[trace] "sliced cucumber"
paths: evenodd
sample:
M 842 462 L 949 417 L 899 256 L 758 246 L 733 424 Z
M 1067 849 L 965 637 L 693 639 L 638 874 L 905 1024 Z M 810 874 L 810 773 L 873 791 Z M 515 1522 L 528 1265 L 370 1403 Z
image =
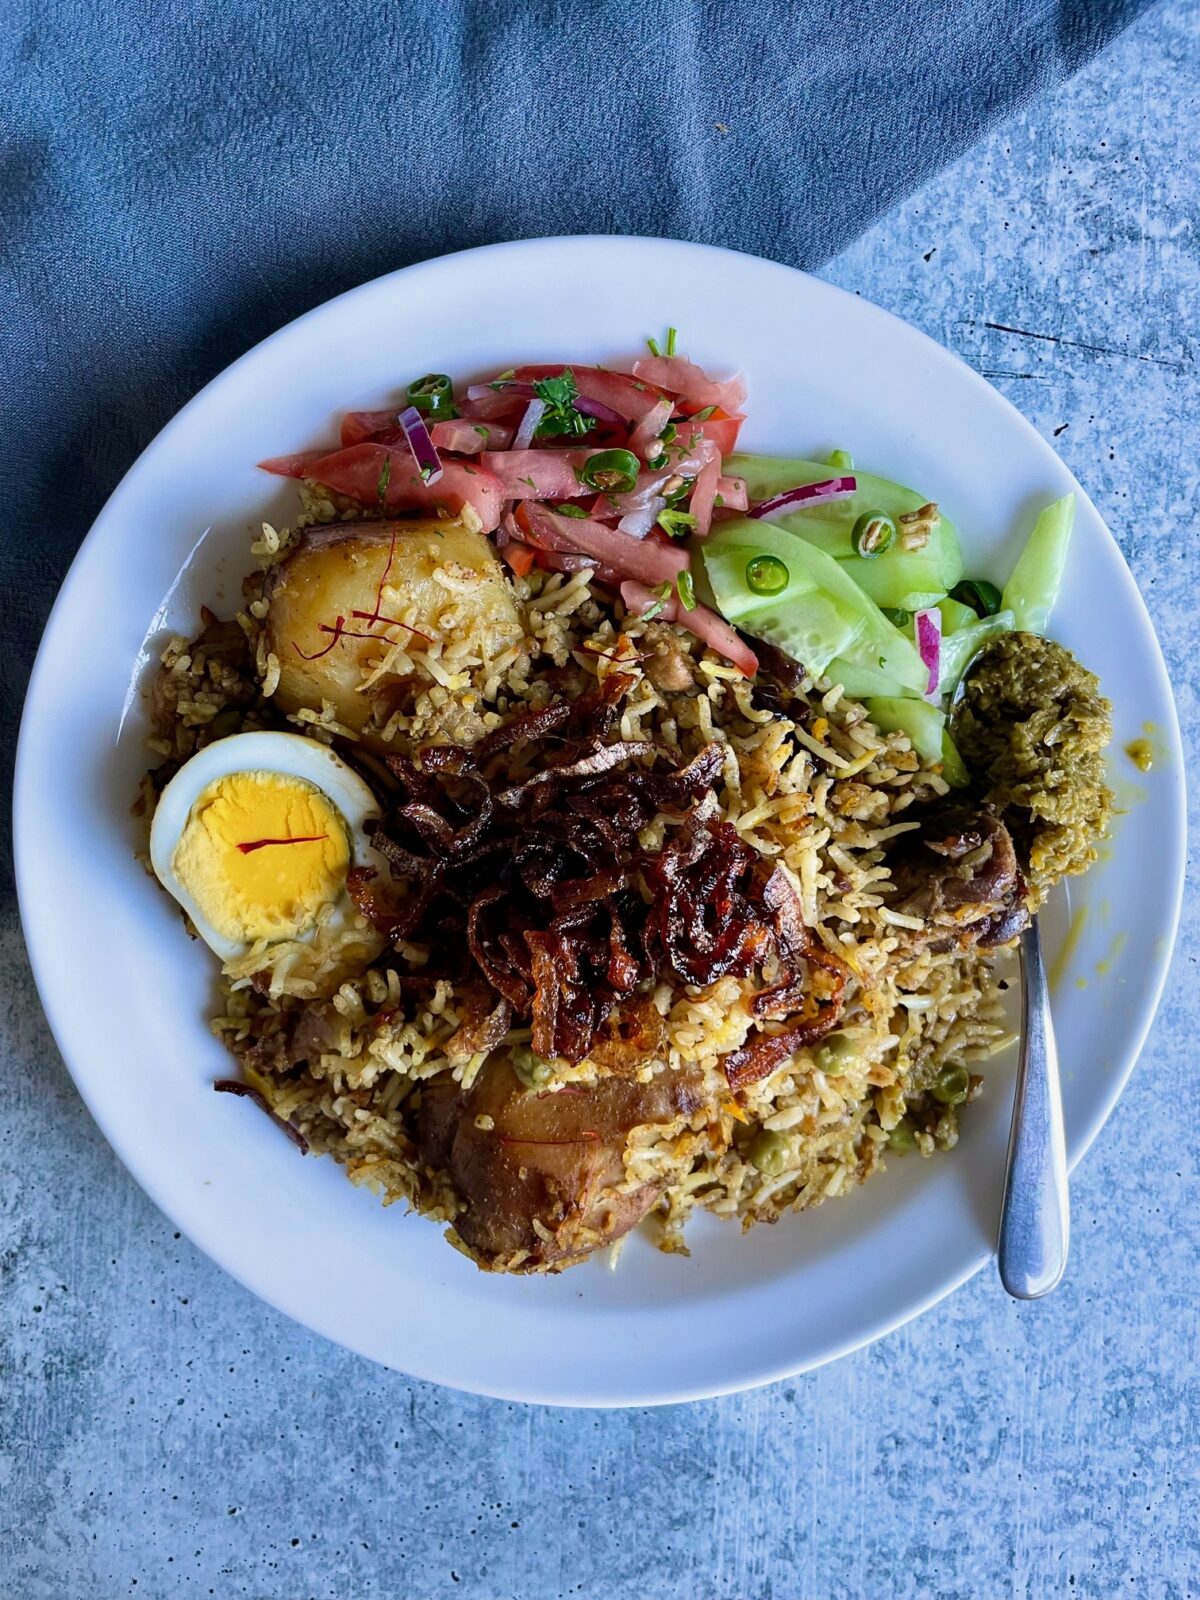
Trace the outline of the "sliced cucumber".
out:
M 1018 630 L 1043 634 L 1061 586 L 1075 511 L 1075 498 L 1073 492 L 1043 509 L 1004 589 L 1001 603 L 1002 609 L 1013 612 L 1015 626 Z
M 894 549 L 872 560 L 854 556 L 838 558 L 839 564 L 877 605 L 891 609 L 914 611 L 938 605 L 947 592 L 944 576 L 945 568 L 940 557 L 931 558 L 924 552 L 906 552 Z
M 938 608 L 941 614 L 943 638 L 959 629 L 975 625 L 979 620 L 978 613 L 969 606 L 950 598 L 946 598 L 938 603 Z
M 812 673 L 823 673 L 835 657 L 876 670 L 904 689 L 924 690 L 928 674 L 913 643 L 894 627 L 836 559 L 778 525 L 741 517 L 724 523 L 699 546 L 713 592 L 722 613 L 747 631 L 769 641 L 801 661 Z M 746 565 L 755 555 L 774 555 L 788 569 L 788 585 L 776 596 L 755 595 L 746 582 Z M 795 640 L 803 635 L 808 653 L 802 654 Z
M 948 728 L 944 728 L 942 736 L 942 775 L 951 787 L 962 788 L 969 784 L 969 773 L 953 741 Z
M 907 735 L 914 750 L 927 766 L 941 766 L 943 759 L 943 739 L 945 731 L 945 715 L 940 709 L 922 700 L 888 697 L 871 697 L 864 702 L 871 719 L 881 732 L 901 732 Z
M 867 561 L 854 555 L 851 534 L 855 522 L 864 511 L 880 509 L 896 519 L 925 505 L 927 498 L 897 483 L 856 470 L 857 489 L 853 495 L 788 512 L 777 522 L 850 566 L 850 574 L 878 605 L 913 610 L 937 603 L 962 578 L 964 568 L 955 526 L 942 515 L 921 551 L 908 551 L 897 545 L 883 555 Z M 828 464 L 790 458 L 734 454 L 726 463 L 726 470 L 745 478 L 751 502 L 757 502 L 802 485 L 823 481 L 837 474 Z
M 1013 630 L 1016 622 L 1012 611 L 1001 611 L 994 616 L 982 619 L 975 619 L 967 626 L 956 629 L 949 634 L 943 633 L 940 649 L 939 668 L 939 690 L 943 697 L 952 696 L 969 664 L 983 647 L 1002 634 Z
M 791 547 L 801 542 L 776 534 L 773 539 L 760 538 L 753 546 L 729 540 L 723 528 L 720 536 L 714 536 L 701 545 L 707 578 L 720 610 L 729 621 L 770 642 L 817 675 L 824 672 L 829 661 L 854 645 L 864 628 L 857 607 L 847 607 L 817 585 L 806 564 L 796 558 Z M 746 564 L 761 554 L 771 554 L 783 561 L 789 573 L 786 587 L 772 596 L 757 595 L 747 585 Z
M 848 698 L 865 702 L 870 697 L 905 698 L 911 695 L 920 698 L 916 690 L 909 690 L 876 668 L 839 658 L 830 661 L 823 674 L 833 683 L 840 684 Z

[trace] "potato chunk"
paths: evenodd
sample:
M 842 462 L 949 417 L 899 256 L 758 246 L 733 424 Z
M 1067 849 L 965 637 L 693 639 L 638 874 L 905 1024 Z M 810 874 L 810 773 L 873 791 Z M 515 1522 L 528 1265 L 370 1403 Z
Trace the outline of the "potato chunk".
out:
M 456 703 L 465 714 L 491 661 L 520 642 L 524 631 L 516 597 L 487 539 L 456 521 L 433 519 L 314 527 L 302 531 L 287 557 L 267 574 L 267 643 L 281 665 L 275 700 L 288 713 L 330 702 L 338 720 L 372 744 L 394 710 L 411 705 L 422 690 L 434 681 L 421 660 L 428 637 L 463 650 L 472 694 Z M 397 640 L 411 641 L 415 664 L 404 662 L 367 689 L 368 672 Z M 474 713 L 444 720 L 451 736 L 469 740 Z M 387 626 L 379 617 L 399 619 L 410 627 Z

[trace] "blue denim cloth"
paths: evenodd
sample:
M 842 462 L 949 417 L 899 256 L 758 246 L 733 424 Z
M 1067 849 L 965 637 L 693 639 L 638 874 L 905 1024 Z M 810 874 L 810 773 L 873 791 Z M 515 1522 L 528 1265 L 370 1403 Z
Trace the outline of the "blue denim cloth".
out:
M 28 668 L 55 590 L 90 522 L 137 453 L 197 388 L 264 335 L 338 291 L 422 257 L 505 238 L 584 232 L 659 234 L 719 243 L 814 267 L 989 126 L 1077 67 L 1148 3 L 1144 0 L 676 0 L 667 7 L 608 0 L 345 0 L 326 5 L 288 0 L 11 0 L 0 35 L 0 281 L 4 285 L 0 577 L 6 609 L 0 656 L 0 759 L 8 764 Z

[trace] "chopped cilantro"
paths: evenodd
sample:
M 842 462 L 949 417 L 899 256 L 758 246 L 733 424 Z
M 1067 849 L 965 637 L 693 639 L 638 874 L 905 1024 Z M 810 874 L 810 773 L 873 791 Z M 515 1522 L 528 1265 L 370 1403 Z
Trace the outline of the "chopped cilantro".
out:
M 662 356 L 662 351 L 656 339 L 652 337 L 648 337 L 646 342 L 652 356 L 658 358 Z
M 475 429 L 478 435 L 486 441 L 489 439 L 489 430 L 486 425 L 476 424 Z
M 679 488 L 666 496 L 666 503 L 669 508 L 677 508 L 687 499 L 694 485 L 694 479 L 686 478 Z
M 673 595 L 673 585 L 669 582 L 663 582 L 651 591 L 654 597 L 654 602 L 644 611 L 640 615 L 642 620 L 650 620 L 660 615 Z
M 697 604 L 691 571 L 684 569 L 677 575 L 676 588 L 680 601 L 687 612 L 695 609 Z
M 666 508 L 658 514 L 657 523 L 670 537 L 684 537 L 697 526 L 698 518 L 692 513 Z
M 545 409 L 535 429 L 535 437 L 579 436 L 587 433 L 594 424 L 594 420 L 577 409 L 575 403 L 579 395 L 573 370 L 567 368 L 558 376 L 539 380 L 533 385 L 536 396 L 544 402 Z
M 500 374 L 488 384 L 494 390 L 501 390 L 515 377 L 515 369 L 510 369 L 505 372 Z
M 535 480 L 531 477 L 526 476 L 518 479 L 519 482 L 526 484 L 533 490 L 536 492 L 536 485 Z
M 676 353 L 677 330 L 673 327 L 668 327 L 667 332 L 665 355 L 673 358 Z
M 391 472 L 391 458 L 389 454 L 385 459 L 383 466 L 380 472 L 377 484 L 377 496 L 381 504 L 385 503 Z
M 709 420 L 713 415 L 716 408 L 714 404 L 704 408 L 693 415 L 690 420 L 697 422 L 703 422 Z
M 553 508 L 556 513 L 563 516 L 579 519 L 586 519 L 587 513 L 584 508 L 575 503 L 565 502 L 555 505 Z

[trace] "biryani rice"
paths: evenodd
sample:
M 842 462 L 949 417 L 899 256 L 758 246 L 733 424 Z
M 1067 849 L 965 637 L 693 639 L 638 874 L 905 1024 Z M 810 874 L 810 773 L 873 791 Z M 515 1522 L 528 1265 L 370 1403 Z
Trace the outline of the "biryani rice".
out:
M 980 1063 L 1008 1039 L 1003 996 L 1009 955 L 956 946 L 939 952 L 916 937 L 916 920 L 886 906 L 888 842 L 918 828 L 909 811 L 948 792 L 940 772 L 921 765 L 905 734 L 881 734 L 839 688 L 805 678 L 783 712 L 762 703 L 749 679 L 677 628 L 631 617 L 584 573 L 534 572 L 513 581 L 527 621 L 527 639 L 499 660 L 485 661 L 456 607 L 456 573 L 443 572 L 447 604 L 436 637 L 426 640 L 400 630 L 382 646 L 374 671 L 412 675 L 422 687 L 384 730 L 397 749 L 480 734 L 551 697 L 548 667 L 580 691 L 618 671 L 634 679 L 621 705 L 620 738 L 651 739 L 687 758 L 713 739 L 726 747 L 716 812 L 754 849 L 788 869 L 809 926 L 850 970 L 840 1028 L 857 1049 L 839 1073 L 814 1047 L 734 1096 L 719 1063 L 758 1027 L 749 1006 L 753 981 L 725 977 L 704 989 L 659 987 L 653 998 L 665 1022 L 666 1048 L 639 1076 L 689 1069 L 701 1073 L 713 1105 L 671 1125 L 638 1128 L 625 1149 L 626 1188 L 666 1183 L 654 1220 L 662 1247 L 682 1250 L 684 1223 L 696 1206 L 749 1225 L 844 1194 L 878 1170 L 903 1118 L 921 1155 L 954 1146 L 959 1113 L 925 1093 L 947 1061 Z M 395 969 L 379 961 L 381 939 L 363 922 L 321 929 L 313 940 L 257 947 L 224 967 L 214 1031 L 241 1060 L 245 1077 L 311 1147 L 340 1161 L 353 1181 L 451 1224 L 461 1204 L 448 1177 L 418 1164 L 404 1117 L 423 1081 L 442 1073 L 469 1087 L 485 1056 L 458 1051 L 454 1037 L 468 1019 L 464 997 L 442 981 L 415 1000 Z M 325 706 L 284 718 L 270 702 L 279 667 L 265 647 L 261 572 L 248 582 L 245 607 L 232 626 L 207 618 L 204 635 L 168 645 L 151 697 L 154 750 L 165 762 L 145 783 L 146 810 L 176 767 L 214 733 L 293 724 L 316 740 L 358 742 Z M 281 1070 L 273 1042 L 302 1009 L 314 1041 L 306 1066 Z M 352 507 L 311 489 L 298 525 L 350 520 Z M 654 666 L 668 650 L 683 657 L 694 687 L 679 693 L 655 687 Z M 767 1176 L 749 1156 L 764 1131 L 784 1141 L 783 1169 Z M 254 549 L 265 570 L 286 553 L 290 535 L 266 526 Z M 605 1071 L 588 1058 L 576 1066 L 557 1064 L 553 1084 L 594 1081 Z M 405 621 L 404 594 L 384 591 L 387 613 Z M 417 971 L 430 952 L 405 945 L 398 958 Z M 640 838 L 648 849 L 661 841 L 664 819 L 657 817 Z M 505 1043 L 527 1043 L 530 1030 L 513 1029 Z M 359 748 L 368 778 L 375 757 Z

